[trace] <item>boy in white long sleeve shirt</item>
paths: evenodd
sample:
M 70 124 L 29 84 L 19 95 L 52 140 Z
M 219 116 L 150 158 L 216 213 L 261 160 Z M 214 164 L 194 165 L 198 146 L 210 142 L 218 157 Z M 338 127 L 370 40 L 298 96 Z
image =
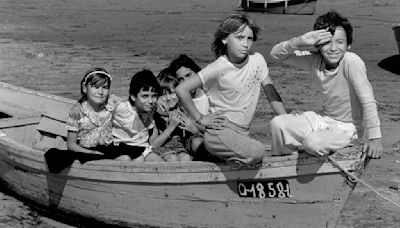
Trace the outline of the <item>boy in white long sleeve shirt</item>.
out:
M 314 25 L 314 31 L 308 32 L 302 35 L 275 45 L 271 51 L 271 56 L 276 60 L 310 71 L 311 75 L 318 85 L 323 97 L 323 107 L 322 114 L 318 114 L 312 111 L 278 116 L 271 120 L 270 125 L 272 133 L 272 151 L 273 155 L 289 154 L 301 147 L 307 152 L 314 155 L 325 155 L 334 150 L 347 146 L 354 138 L 363 136 L 367 140 L 363 150 L 372 158 L 379 158 L 382 153 L 380 123 L 377 111 L 377 107 L 372 88 L 367 78 L 365 63 L 357 54 L 348 51 L 352 42 L 352 27 L 348 20 L 333 10 L 318 17 Z M 318 50 L 305 55 L 296 54 L 296 50 L 310 50 L 310 47 L 314 47 Z

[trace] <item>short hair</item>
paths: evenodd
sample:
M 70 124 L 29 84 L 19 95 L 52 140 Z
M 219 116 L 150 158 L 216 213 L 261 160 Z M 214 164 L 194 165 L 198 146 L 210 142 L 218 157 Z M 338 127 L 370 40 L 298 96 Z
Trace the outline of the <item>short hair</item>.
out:
M 86 71 L 81 81 L 80 86 L 81 97 L 78 100 L 79 103 L 81 103 L 86 100 L 87 100 L 87 94 L 83 92 L 83 87 L 88 85 L 95 86 L 101 86 L 107 83 L 110 88 L 111 84 L 111 77 L 105 69 L 100 67 L 95 67 Z
M 342 16 L 334 10 L 331 10 L 327 13 L 319 16 L 316 20 L 314 24 L 313 29 L 316 30 L 328 28 L 332 35 L 333 35 L 337 27 L 342 27 L 346 33 L 347 43 L 348 45 L 352 44 L 353 39 L 352 35 L 353 29 L 348 19 Z
M 256 41 L 258 37 L 258 33 L 260 29 L 250 17 L 246 15 L 242 14 L 232 14 L 224 20 L 219 26 L 214 34 L 214 40 L 212 44 L 212 50 L 216 57 L 226 54 L 227 46 L 221 41 L 230 35 L 228 34 L 234 33 L 240 31 L 245 28 L 246 24 L 253 32 L 253 40 Z
M 171 72 L 170 68 L 164 68 L 157 76 L 157 80 L 159 83 L 163 94 L 167 93 L 165 92 L 172 93 L 172 89 L 173 91 L 179 84 L 179 82 L 173 74 L 173 72 Z
M 136 97 L 139 92 L 143 89 L 145 91 L 151 90 L 156 92 L 159 96 L 160 95 L 162 91 L 158 82 L 152 71 L 145 69 L 143 70 L 138 72 L 132 76 L 129 89 L 129 94 L 134 96 Z
M 181 67 L 185 67 L 192 70 L 197 73 L 202 69 L 191 59 L 191 58 L 184 54 L 181 54 L 180 56 L 172 61 L 168 67 L 173 75 L 174 76 L 176 76 L 176 71 L 178 71 Z

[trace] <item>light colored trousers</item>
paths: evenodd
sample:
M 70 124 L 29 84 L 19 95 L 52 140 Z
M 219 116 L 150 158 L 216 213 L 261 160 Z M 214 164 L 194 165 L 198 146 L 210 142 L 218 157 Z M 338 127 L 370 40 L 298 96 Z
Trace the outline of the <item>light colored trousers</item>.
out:
M 230 122 L 230 126 L 225 128 L 221 130 L 207 129 L 204 134 L 204 145 L 208 152 L 213 155 L 229 163 L 244 164 L 248 164 L 257 163 L 261 161 L 265 155 L 265 149 L 264 145 L 260 142 L 250 137 L 249 134 L 248 128 L 245 128 Z
M 332 151 L 349 145 L 356 136 L 356 129 L 353 123 L 346 123 L 335 120 L 327 116 L 322 116 L 312 111 L 308 111 L 301 114 L 302 115 L 287 114 L 274 117 L 270 122 L 270 128 L 272 132 L 272 155 L 285 155 L 290 154 L 296 151 L 301 147 L 308 153 L 318 156 L 328 154 Z

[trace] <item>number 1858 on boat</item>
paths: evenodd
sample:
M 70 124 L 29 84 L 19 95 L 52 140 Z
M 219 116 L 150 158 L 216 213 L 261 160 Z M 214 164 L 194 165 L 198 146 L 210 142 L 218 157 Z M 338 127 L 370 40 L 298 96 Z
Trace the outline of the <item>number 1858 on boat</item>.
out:
M 238 193 L 240 197 L 266 198 L 282 198 L 291 197 L 289 184 L 287 180 L 272 180 L 268 181 L 239 181 L 237 184 Z

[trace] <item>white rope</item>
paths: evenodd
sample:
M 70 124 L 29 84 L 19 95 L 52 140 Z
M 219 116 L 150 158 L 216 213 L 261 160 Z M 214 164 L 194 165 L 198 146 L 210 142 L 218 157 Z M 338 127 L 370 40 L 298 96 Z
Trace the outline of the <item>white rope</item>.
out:
M 372 191 L 385 200 L 391 203 L 397 207 L 400 208 L 400 205 L 387 197 L 383 195 L 367 183 L 362 180 L 353 174 L 348 171 L 344 168 L 334 159 L 330 156 L 329 155 L 329 160 L 335 165 L 339 167 L 341 170 L 354 179 L 363 184 Z

